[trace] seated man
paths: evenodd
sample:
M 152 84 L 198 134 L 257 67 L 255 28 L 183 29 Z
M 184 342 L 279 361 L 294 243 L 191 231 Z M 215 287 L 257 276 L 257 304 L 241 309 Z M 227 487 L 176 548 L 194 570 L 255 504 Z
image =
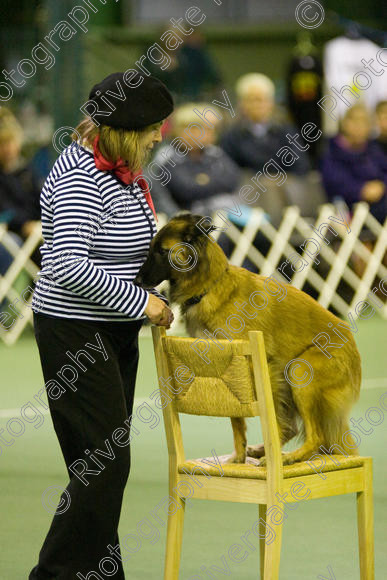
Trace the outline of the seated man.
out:
M 280 224 L 283 207 L 292 203 L 287 190 L 289 186 L 301 189 L 305 189 L 303 177 L 310 171 L 310 164 L 307 151 L 308 146 L 303 143 L 302 137 L 298 136 L 298 146 L 295 152 L 293 163 L 284 165 L 281 154 L 276 155 L 284 147 L 289 148 L 293 137 L 297 132 L 296 128 L 290 125 L 276 122 L 273 117 L 275 104 L 274 99 L 275 88 L 273 83 L 267 76 L 257 73 L 251 73 L 240 77 L 235 88 L 238 100 L 239 114 L 232 126 L 221 137 L 220 144 L 226 153 L 242 168 L 250 169 L 254 174 L 258 172 L 264 172 L 264 166 L 272 159 L 284 173 L 286 179 L 280 189 L 264 176 L 260 178 L 260 182 L 268 191 L 261 196 L 259 203 L 270 215 L 272 223 L 276 226 Z M 300 197 L 302 203 L 303 193 Z
M 256 172 L 262 170 L 265 163 L 274 157 L 281 166 L 281 161 L 276 157 L 276 153 L 284 146 L 289 146 L 290 141 L 286 138 L 287 134 L 293 135 L 296 131 L 295 127 L 290 125 L 277 123 L 273 117 L 275 103 L 274 98 L 275 89 L 274 84 L 266 75 L 256 73 L 252 73 L 240 77 L 236 84 L 235 90 L 238 99 L 239 115 L 233 126 L 225 132 L 220 141 L 220 145 L 234 160 L 241 167 L 248 168 Z M 298 151 L 299 159 L 290 167 L 286 167 L 287 172 L 299 175 L 304 175 L 309 171 L 310 167 L 308 156 L 306 152 Z

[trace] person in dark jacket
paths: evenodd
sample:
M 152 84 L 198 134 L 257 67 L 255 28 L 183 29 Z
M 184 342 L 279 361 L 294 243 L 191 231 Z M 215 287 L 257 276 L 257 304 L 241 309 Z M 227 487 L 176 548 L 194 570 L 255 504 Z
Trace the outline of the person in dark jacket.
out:
M 387 100 L 378 103 L 375 110 L 376 116 L 376 121 L 378 132 L 378 134 L 376 138 L 373 142 L 379 150 L 381 150 L 384 155 L 386 168 L 387 166 Z
M 189 103 L 179 107 L 171 119 L 173 142 L 160 148 L 155 157 L 154 161 L 163 167 L 169 177 L 168 182 L 164 184 L 147 175 L 152 181 L 152 190 L 157 211 L 165 212 L 169 217 L 181 210 L 187 210 L 204 215 L 228 206 L 232 208 L 233 204 L 230 198 L 234 196 L 241 179 L 241 171 L 232 159 L 220 148 L 215 145 L 217 128 L 220 116 L 215 107 L 204 103 Z M 207 114 L 206 119 L 212 126 L 204 125 L 194 111 L 202 111 L 211 108 L 216 114 Z M 197 123 L 204 128 L 204 135 L 199 127 L 191 126 L 189 131 L 191 138 L 184 130 L 192 123 Z M 172 144 L 185 143 L 186 154 L 182 155 L 181 149 L 175 148 Z
M 0 110 L 0 219 L 8 224 L 8 229 L 23 237 L 27 237 L 32 226 L 31 222 L 40 221 L 40 210 L 39 199 L 41 187 L 36 175 L 29 165 L 24 164 L 21 155 L 21 150 L 23 135 L 21 127 L 11 112 L 3 107 Z
M 282 147 L 289 147 L 290 142 L 286 136 L 296 134 L 296 128 L 290 125 L 276 123 L 273 118 L 275 85 L 267 76 L 257 73 L 252 73 L 243 76 L 237 81 L 236 90 L 240 114 L 234 124 L 225 132 L 220 141 L 220 145 L 225 151 L 240 167 L 250 169 L 255 172 L 262 171 L 265 164 L 272 158 L 281 166 L 281 161 L 276 154 Z M 304 175 L 311 169 L 305 144 L 305 151 L 297 151 L 298 159 L 290 166 L 281 167 L 288 172 L 300 176 Z M 302 143 L 302 138 L 298 141 Z
M 356 202 L 365 201 L 370 205 L 370 211 L 379 222 L 383 223 L 386 216 L 387 165 L 383 152 L 376 147 L 369 139 L 371 128 L 370 116 L 366 108 L 359 104 L 349 109 L 341 120 L 339 134 L 330 140 L 327 151 L 322 159 L 321 168 L 324 187 L 330 200 L 343 199 L 351 209 Z
M 152 63 L 148 58 L 146 65 L 148 71 L 164 82 L 173 95 L 176 102 L 180 104 L 192 100 L 207 100 L 212 98 L 221 85 L 221 76 L 217 65 L 207 48 L 205 37 L 198 29 L 194 29 L 190 34 L 184 37 L 181 44 L 177 49 L 171 50 L 164 50 L 168 55 L 170 62 L 168 66 L 162 68 L 159 64 Z M 163 31 L 162 37 L 169 31 Z
M 24 164 L 21 155 L 21 150 L 23 135 L 21 127 L 12 113 L 3 106 L 0 110 L 0 222 L 7 225 L 8 231 L 12 233 L 16 242 L 20 244 L 28 237 L 36 223 L 40 220 L 40 209 L 39 200 L 41 187 L 38 178 L 30 165 Z M 13 259 L 6 249 L 0 245 L 0 273 L 4 274 L 10 265 Z M 39 255 L 37 251 L 33 256 L 34 261 L 39 262 Z

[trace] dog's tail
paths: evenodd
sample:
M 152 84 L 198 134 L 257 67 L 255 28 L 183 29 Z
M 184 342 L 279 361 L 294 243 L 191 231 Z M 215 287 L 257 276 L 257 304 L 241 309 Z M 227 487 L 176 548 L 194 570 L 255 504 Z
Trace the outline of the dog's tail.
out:
M 353 455 L 358 455 L 358 445 L 360 441 L 354 430 L 350 431 L 349 421 L 350 409 L 358 398 L 358 386 L 356 384 L 347 387 L 344 391 L 336 391 L 333 389 L 323 395 L 321 402 L 320 413 L 320 428 L 326 451 L 332 454 Z

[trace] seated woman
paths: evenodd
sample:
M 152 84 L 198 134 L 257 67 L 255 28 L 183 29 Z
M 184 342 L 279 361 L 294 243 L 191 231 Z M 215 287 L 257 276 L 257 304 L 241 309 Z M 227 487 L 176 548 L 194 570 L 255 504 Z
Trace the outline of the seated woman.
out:
M 340 121 L 339 134 L 329 141 L 328 148 L 321 162 L 322 177 L 325 189 L 330 200 L 343 199 L 351 209 L 356 202 L 365 201 L 370 205 L 370 211 L 379 222 L 383 223 L 386 217 L 386 210 L 387 166 L 383 152 L 370 142 L 371 120 L 367 110 L 362 104 L 357 104 L 348 110 Z
M 36 222 L 40 220 L 40 211 L 39 200 L 41 188 L 37 178 L 31 168 L 23 163 L 21 156 L 21 149 L 23 134 L 21 127 L 11 112 L 4 107 L 0 107 L 0 222 L 7 224 L 8 230 L 14 234 L 17 241 L 27 238 Z M 4 273 L 12 262 L 12 258 L 6 250 L 0 245 L 0 273 Z M 36 261 L 40 259 L 37 251 L 32 258 Z
M 163 185 L 151 176 L 152 186 L 152 194 L 157 211 L 166 213 L 169 217 L 182 209 L 205 215 L 219 209 L 227 207 L 233 208 L 232 202 L 228 203 L 236 191 L 241 179 L 241 172 L 237 166 L 224 151 L 215 145 L 216 133 L 220 115 L 216 111 L 215 107 L 202 103 L 189 103 L 179 107 L 174 114 L 171 121 L 172 131 L 172 142 L 160 148 L 153 160 L 170 173 L 169 181 Z M 195 113 L 194 109 L 201 111 L 211 108 L 214 112 L 209 111 L 206 116 L 208 125 L 200 122 L 200 117 Z M 191 126 L 187 135 L 185 130 L 193 122 L 200 126 Z M 185 145 L 178 147 L 173 146 L 179 143 Z M 201 125 L 204 131 L 199 130 Z

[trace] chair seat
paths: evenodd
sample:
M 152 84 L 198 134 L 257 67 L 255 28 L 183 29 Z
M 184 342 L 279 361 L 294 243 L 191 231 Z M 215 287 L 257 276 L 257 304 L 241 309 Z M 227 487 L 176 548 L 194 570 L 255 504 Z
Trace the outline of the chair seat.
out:
M 196 472 L 197 475 L 201 475 L 201 470 L 203 467 L 210 476 L 217 476 L 265 480 L 267 472 L 266 467 L 259 467 L 259 459 L 247 457 L 245 464 L 229 464 L 225 463 L 230 455 L 219 456 L 219 460 L 222 465 L 223 475 L 218 468 L 203 461 L 204 459 L 213 464 L 214 462 L 214 457 L 201 458 L 188 460 L 178 465 L 178 472 L 182 474 L 186 473 L 191 473 L 195 467 L 199 468 Z M 364 466 L 364 458 L 360 456 L 326 455 L 324 453 L 325 465 L 321 471 L 319 466 L 316 467 L 322 472 L 334 471 Z M 289 478 L 315 474 L 317 472 L 306 462 L 300 462 L 290 465 L 283 466 L 283 478 Z

